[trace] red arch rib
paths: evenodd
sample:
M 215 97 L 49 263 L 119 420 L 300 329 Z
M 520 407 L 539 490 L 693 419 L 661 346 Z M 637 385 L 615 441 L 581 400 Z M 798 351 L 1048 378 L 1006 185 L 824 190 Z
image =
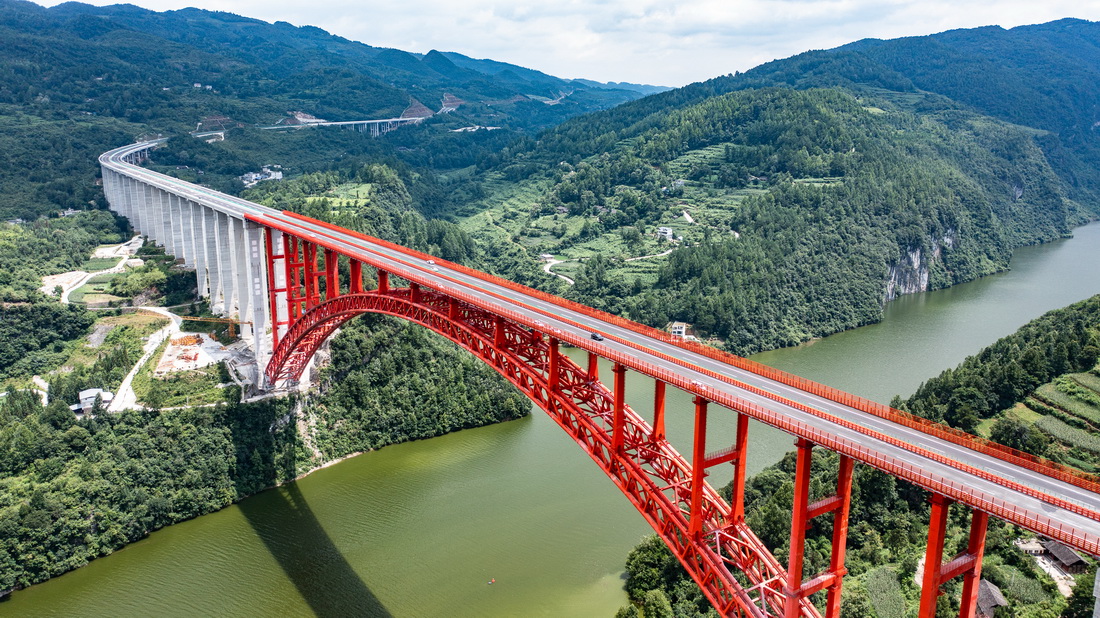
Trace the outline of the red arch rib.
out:
M 782 605 L 782 567 L 743 522 L 728 523 L 723 520 L 730 507 L 707 485 L 700 510 L 705 534 L 693 537 L 689 532 L 692 465 L 665 440 L 651 440 L 652 430 L 646 422 L 626 406 L 625 449 L 613 450 L 611 433 L 614 399 L 613 392 L 564 355 L 559 356 L 559 381 L 556 389 L 549 385 L 549 357 L 551 344 L 540 334 L 438 292 L 419 290 L 414 301 L 410 289 L 345 295 L 316 305 L 292 325 L 280 341 L 266 372 L 269 381 L 297 381 L 313 353 L 345 322 L 364 313 L 382 313 L 418 323 L 466 349 L 501 374 L 555 420 L 607 474 L 646 519 L 684 565 L 721 615 L 763 616 L 778 613 Z M 804 616 L 818 617 L 816 609 L 806 601 L 802 607 Z M 733 572 L 743 573 L 743 581 L 733 576 Z

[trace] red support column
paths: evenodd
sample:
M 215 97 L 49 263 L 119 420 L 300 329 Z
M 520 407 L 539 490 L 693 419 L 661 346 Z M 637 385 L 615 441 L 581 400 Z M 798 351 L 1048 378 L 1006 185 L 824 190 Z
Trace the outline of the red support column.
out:
M 300 265 L 298 261 L 298 243 L 296 238 L 285 233 L 283 237 L 284 245 L 284 262 L 287 294 L 286 292 L 288 328 L 298 319 L 300 312 L 299 298 L 300 287 L 298 274 Z
M 359 294 L 364 292 L 362 277 L 362 262 L 352 259 L 350 262 L 350 293 L 355 294 Z
M 707 410 L 708 400 L 699 396 L 695 396 L 695 424 L 692 469 L 692 478 L 690 504 L 689 534 L 695 538 L 699 538 L 703 532 L 702 493 L 704 481 L 706 476 L 706 440 Z
M 325 247 L 324 251 L 325 267 L 326 289 L 326 300 L 332 300 L 339 296 L 338 260 L 340 254 Z
M 267 270 L 269 301 L 270 321 L 272 327 L 273 345 L 273 350 L 278 348 L 279 340 L 279 327 L 277 295 L 279 291 L 276 286 L 275 263 L 276 257 L 274 252 L 273 233 L 272 229 L 264 227 L 265 251 L 267 263 Z
M 588 364 L 587 377 L 589 381 L 593 382 L 598 381 L 599 377 L 598 358 L 596 354 L 592 352 L 588 352 Z
M 974 510 L 972 514 L 972 518 L 970 534 L 966 557 L 973 562 L 963 574 L 964 578 L 959 618 L 973 618 L 976 612 L 983 557 L 987 530 L 988 516 L 985 512 Z
M 737 523 L 744 520 L 744 487 L 746 475 L 747 457 L 747 450 L 748 416 L 737 412 L 736 419 L 736 435 L 734 447 L 737 454 L 732 463 L 734 468 L 730 506 L 729 523 Z
M 797 618 L 800 614 L 800 607 L 805 545 L 805 535 L 808 521 L 809 491 L 812 450 L 813 444 L 799 437 L 795 442 L 797 453 L 794 487 L 792 524 L 791 532 L 789 565 L 785 591 L 784 618 Z
M 312 308 L 313 291 L 315 263 L 315 256 L 311 251 L 312 245 L 305 241 L 301 241 L 305 307 L 305 312 Z
M 937 600 L 940 593 L 942 562 L 946 527 L 949 509 L 952 500 L 938 494 L 933 494 L 931 498 L 931 512 L 925 561 L 924 566 L 919 614 L 919 618 L 935 618 Z
M 421 289 L 419 285 L 415 283 L 409 283 L 410 293 L 410 299 L 413 304 L 421 302 Z
M 548 385 L 551 393 L 558 392 L 560 381 L 560 362 L 559 341 L 555 338 L 551 337 L 549 340 L 548 379 Z
M 505 350 L 507 346 L 505 324 L 503 317 L 499 316 L 494 316 L 494 346 L 499 351 Z
M 846 544 L 850 506 L 850 500 L 854 462 L 849 456 L 839 455 L 837 495 L 842 500 L 834 514 L 832 545 L 832 553 L 829 570 L 833 574 L 834 579 L 827 593 L 826 618 L 839 618 L 840 614 L 842 586 L 843 577 L 848 573 L 845 566 Z
M 316 255 L 317 246 L 315 244 L 303 241 L 302 246 L 304 262 L 304 269 L 306 310 L 311 309 L 319 303 L 319 273 L 317 272 Z
M 389 287 L 389 273 L 382 270 L 378 270 L 378 291 L 381 293 L 388 293 L 390 288 Z
M 850 497 L 854 464 L 851 458 L 840 455 L 836 494 L 809 504 L 810 475 L 812 468 L 812 443 L 800 438 L 796 443 L 798 450 L 795 481 L 789 568 L 785 592 L 784 616 L 789 618 L 801 614 L 801 600 L 824 589 L 828 589 L 826 618 L 839 618 L 842 580 L 847 573 L 845 562 Z M 810 520 L 830 512 L 834 513 L 831 557 L 829 569 L 809 579 L 803 581 L 805 535 Z
M 664 440 L 666 436 L 665 431 L 665 412 L 666 402 L 665 397 L 666 383 L 660 380 L 655 380 L 654 407 L 654 413 L 653 430 L 651 438 L 654 441 Z
M 960 575 L 964 575 L 964 580 L 959 614 L 961 618 L 973 618 L 977 607 L 978 588 L 984 551 L 988 519 L 988 515 L 980 511 L 973 511 L 967 550 L 945 564 L 941 563 L 942 557 L 944 536 L 948 511 L 951 501 L 935 494 L 932 499 L 932 514 L 929 529 L 929 544 L 926 557 L 921 599 L 920 618 L 928 618 L 935 615 L 937 601 L 942 584 Z
M 453 321 L 457 321 L 460 315 L 460 305 L 458 300 L 452 297 L 448 301 L 448 319 Z
M 612 429 L 612 449 L 615 454 L 622 454 L 625 437 L 625 376 L 627 369 L 623 365 L 616 363 L 613 368 L 614 378 L 614 403 Z

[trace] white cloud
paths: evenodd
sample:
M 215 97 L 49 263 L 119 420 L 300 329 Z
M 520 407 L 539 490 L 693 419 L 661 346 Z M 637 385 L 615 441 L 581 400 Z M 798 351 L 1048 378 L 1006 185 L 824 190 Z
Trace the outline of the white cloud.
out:
M 211 10 L 222 10 L 269 21 L 286 21 L 298 25 L 314 25 L 341 36 L 373 45 L 423 53 L 435 49 L 518 64 L 559 76 L 677 86 L 735 71 L 811 49 L 829 48 L 864 38 L 888 38 L 929 34 L 949 29 L 996 25 L 1008 27 L 1070 17 L 1100 20 L 1100 0 L 1075 1 L 1059 0 L 926 0 L 681 0 L 675 3 L 653 0 L 564 0 L 547 2 L 487 0 L 411 0 L 365 4 L 350 0 L 327 0 L 313 4 L 287 0 L 130 0 L 151 10 L 170 10 L 189 5 Z M 94 4 L 110 4 L 101 0 L 90 0 Z

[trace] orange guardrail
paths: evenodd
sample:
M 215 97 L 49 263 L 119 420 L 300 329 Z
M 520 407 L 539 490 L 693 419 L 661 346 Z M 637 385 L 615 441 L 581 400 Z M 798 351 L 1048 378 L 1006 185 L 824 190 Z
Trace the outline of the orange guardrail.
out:
M 727 408 L 743 412 L 760 421 L 801 437 L 830 450 L 851 456 L 861 462 L 940 494 L 1041 534 L 1055 538 L 1092 555 L 1100 555 L 1100 537 L 1075 530 L 1046 516 L 927 471 L 923 468 L 897 459 L 771 410 L 695 383 L 671 370 L 633 358 L 564 331 L 558 331 L 554 336 L 566 343 L 583 348 L 600 348 L 599 355 L 687 391 L 699 394 Z M 939 462 L 1093 520 L 1100 520 L 1100 513 L 973 467 L 813 408 L 749 385 L 736 383 L 751 392 L 769 397 L 790 406 L 935 461 Z M 294 217 L 333 231 L 351 235 L 392 248 L 412 258 L 437 260 L 437 263 L 450 264 L 433 256 L 299 215 Z M 519 313 L 497 307 L 485 307 L 484 299 L 464 292 L 448 291 L 444 292 L 475 306 L 483 307 L 518 323 L 530 323 L 532 319 Z M 302 233 L 279 221 L 268 221 L 261 217 L 246 217 L 294 235 Z M 460 265 L 452 265 L 454 269 L 497 283 L 496 278 Z M 730 383 L 730 378 L 705 368 L 694 367 L 698 371 Z M 562 305 L 574 303 L 540 292 L 539 296 L 562 301 Z M 647 350 L 651 354 L 675 361 L 663 353 Z M 512 284 L 519 291 L 527 293 L 529 287 Z M 857 400 L 855 396 L 836 391 L 851 401 Z M 645 348 L 624 340 L 626 345 L 639 349 Z M 599 319 L 608 314 L 591 310 Z M 396 260 L 406 266 L 412 265 Z
M 908 413 L 762 364 L 706 345 L 687 341 L 651 327 L 611 314 L 459 264 L 447 261 L 432 255 L 296 213 L 284 211 L 286 215 L 326 228 L 366 240 L 422 260 L 434 259 L 437 264 L 592 317 L 753 373 L 778 382 L 905 426 L 953 443 L 1094 492 L 1100 492 L 1100 477 L 1095 475 L 1014 449 L 931 420 Z

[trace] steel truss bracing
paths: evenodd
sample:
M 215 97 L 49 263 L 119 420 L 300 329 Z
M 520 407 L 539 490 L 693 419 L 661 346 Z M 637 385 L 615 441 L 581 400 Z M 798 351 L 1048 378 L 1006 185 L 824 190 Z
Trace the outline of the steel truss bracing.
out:
M 593 379 L 591 372 L 558 352 L 558 341 L 433 291 L 403 288 L 343 295 L 312 307 L 285 333 L 273 357 L 268 376 L 272 380 L 297 380 L 314 351 L 344 322 L 363 313 L 383 313 L 416 322 L 444 336 L 477 356 L 516 386 L 558 423 L 596 462 L 634 504 L 704 588 L 711 601 L 723 615 L 763 616 L 773 614 L 783 606 L 782 569 L 743 521 L 728 521 L 731 508 L 711 487 L 697 478 L 691 465 L 623 402 L 623 368 L 617 366 L 614 390 Z M 744 573 L 747 585 L 733 575 L 738 572 Z M 807 605 L 807 617 L 818 613 Z
M 417 286 L 392 288 L 388 272 L 378 271 L 373 291 L 365 291 L 363 263 L 348 259 L 348 278 L 341 288 L 339 254 L 287 233 L 266 229 L 265 234 L 271 316 L 279 316 L 272 331 L 274 352 L 265 374 L 269 383 L 296 383 L 317 350 L 345 322 L 364 313 L 381 313 L 412 321 L 443 335 L 493 367 L 554 419 L 608 475 L 668 545 L 722 615 L 753 616 L 817 617 L 822 614 L 810 596 L 824 591 L 824 616 L 839 617 L 854 459 L 842 454 L 839 459 L 836 493 L 811 503 L 809 497 L 812 441 L 798 438 L 789 565 L 785 570 L 744 521 L 744 489 L 749 415 L 737 413 L 734 445 L 707 453 L 707 419 L 710 400 L 696 395 L 694 440 L 690 461 L 675 450 L 664 436 L 665 382 L 656 380 L 653 423 L 645 422 L 625 403 L 625 366 L 614 363 L 611 388 L 599 380 L 596 354 L 590 352 L 586 368 L 559 353 L 558 340 L 450 295 Z M 811 519 L 833 514 L 832 552 L 828 570 L 806 579 L 803 573 L 804 541 Z M 974 538 L 963 570 L 958 559 L 940 569 L 926 570 L 936 592 L 942 582 L 966 571 L 968 584 L 979 571 L 984 535 Z M 730 463 L 734 471 L 732 496 L 728 503 L 705 481 L 708 468 Z M 942 532 L 937 536 L 935 508 L 929 539 L 929 558 L 938 546 L 942 555 Z M 921 607 L 934 611 L 936 594 L 929 592 Z M 973 606 L 964 599 L 962 616 L 972 616 Z M 976 510 L 975 521 L 985 522 L 986 515 Z
M 926 448 L 919 447 L 769 390 L 795 389 L 919 431 L 944 443 L 963 446 L 999 461 L 1096 493 L 1098 485 L 1093 477 L 713 349 L 688 344 L 629 321 L 454 264 L 446 264 L 447 276 L 436 269 L 436 258 L 291 213 L 280 213 L 135 167 L 154 142 L 114 150 L 101 156 L 104 189 L 112 208 L 196 270 L 198 288 L 216 310 L 252 323 L 248 336 L 259 358 L 266 359 L 265 387 L 297 382 L 318 348 L 347 320 L 365 313 L 383 313 L 416 322 L 450 339 L 495 369 L 550 415 L 610 477 L 671 549 L 722 616 L 839 617 L 854 463 L 860 462 L 930 491 L 932 504 L 920 608 L 921 618 L 933 617 L 944 582 L 963 576 L 960 617 L 974 616 L 988 517 L 994 516 L 1100 556 L 1100 539 L 1048 516 L 898 458 L 884 450 L 821 428 L 838 426 L 953 469 L 1095 521 L 1100 516 L 1089 507 Z M 789 560 L 785 569 L 745 523 L 744 504 L 749 417 L 797 436 Z M 477 295 L 501 296 L 482 287 L 454 285 L 458 273 L 522 294 L 523 302 L 538 300 L 644 336 L 774 381 L 766 389 L 618 336 L 618 350 L 591 342 Z M 665 437 L 665 396 L 668 383 L 695 395 L 694 433 L 690 455 L 680 455 Z M 804 573 L 806 534 L 812 520 L 832 515 L 831 557 L 823 573 Z M 815 447 L 839 453 L 835 491 L 812 502 L 809 475 Z M 973 511 L 967 549 L 946 563 L 943 558 L 948 510 L 953 503 Z M 640 418 L 625 402 L 626 372 L 635 371 L 656 380 L 652 423 Z M 708 419 L 716 405 L 737 424 L 733 443 L 708 452 Z M 708 470 L 721 464 L 733 467 L 732 497 L 726 502 L 706 481 Z M 559 353 L 560 342 L 590 349 L 584 366 Z M 683 368 L 736 387 L 736 391 L 716 389 L 686 377 Z M 608 383 L 601 381 L 597 362 L 601 357 L 614 364 Z M 661 365 L 622 352 L 623 345 L 661 361 Z M 379 261 L 377 247 L 400 253 L 396 260 Z M 429 264 L 432 277 L 422 277 L 409 263 Z M 794 418 L 783 407 L 814 417 L 814 423 Z M 362 247 L 347 242 L 348 237 L 360 238 Z

